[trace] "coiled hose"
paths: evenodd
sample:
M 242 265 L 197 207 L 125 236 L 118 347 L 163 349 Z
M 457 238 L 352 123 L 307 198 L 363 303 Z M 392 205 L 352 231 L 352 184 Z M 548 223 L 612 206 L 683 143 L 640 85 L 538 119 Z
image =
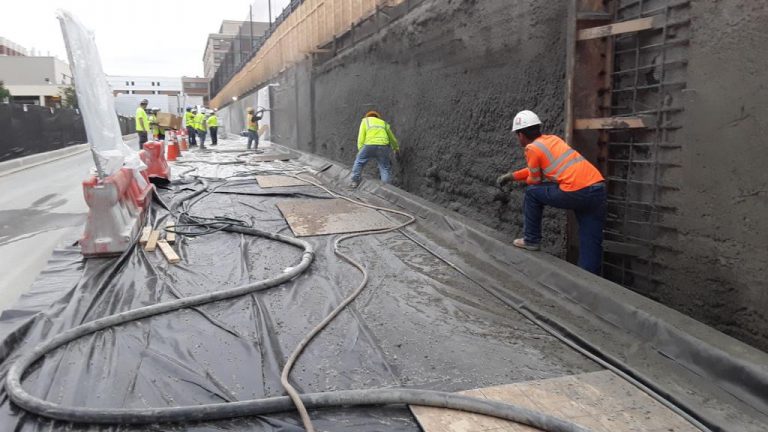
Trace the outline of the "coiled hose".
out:
M 282 242 L 304 249 L 299 263 L 277 276 L 238 287 L 165 302 L 115 314 L 83 324 L 61 333 L 24 354 L 12 364 L 6 376 L 5 387 L 11 401 L 24 410 L 47 418 L 82 423 L 111 424 L 141 424 L 200 421 L 269 414 L 290 410 L 294 405 L 311 408 L 322 408 L 392 404 L 410 404 L 453 409 L 491 416 L 527 425 L 551 432 L 588 432 L 585 428 L 553 416 L 498 401 L 484 400 L 451 393 L 422 390 L 400 389 L 375 389 L 328 392 L 299 395 L 293 388 L 293 397 L 279 397 L 224 403 L 179 407 L 147 408 L 95 408 L 64 406 L 31 395 L 21 386 L 24 373 L 36 362 L 52 351 L 68 343 L 101 330 L 157 315 L 231 298 L 274 287 L 295 278 L 306 270 L 314 259 L 314 248 L 304 240 L 237 225 L 226 225 L 223 230 L 242 234 L 258 236 Z M 364 279 L 360 286 L 299 344 L 282 371 L 286 381 L 291 368 L 303 349 L 365 286 L 367 274 L 361 265 L 338 251 L 339 241 L 366 233 L 358 233 L 337 238 L 334 249 L 343 258 L 363 272 Z M 203 187 L 174 202 L 170 210 L 174 211 L 180 204 L 207 191 L 209 186 L 203 181 Z

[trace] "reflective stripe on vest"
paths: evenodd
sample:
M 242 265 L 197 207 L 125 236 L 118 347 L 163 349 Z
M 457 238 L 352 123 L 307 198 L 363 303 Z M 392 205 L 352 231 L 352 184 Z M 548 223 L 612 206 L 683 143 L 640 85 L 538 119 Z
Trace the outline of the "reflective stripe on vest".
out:
M 364 145 L 388 145 L 390 144 L 386 126 L 386 122 L 380 119 L 373 119 L 370 117 L 365 118 L 366 134 Z
M 551 180 L 553 181 L 557 181 L 558 177 L 568 168 L 576 163 L 586 160 L 573 149 L 569 148 L 555 159 L 550 150 L 545 144 L 539 141 L 534 141 L 532 144 L 537 148 L 543 152 L 549 163 L 547 167 L 543 169 L 543 174 Z M 574 158 L 562 164 L 573 155 L 579 155 Z M 532 169 L 531 172 L 535 172 Z

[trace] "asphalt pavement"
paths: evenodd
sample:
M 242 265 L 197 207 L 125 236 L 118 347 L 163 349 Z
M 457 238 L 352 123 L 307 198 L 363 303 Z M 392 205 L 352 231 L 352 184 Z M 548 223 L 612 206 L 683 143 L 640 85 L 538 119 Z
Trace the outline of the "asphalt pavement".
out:
M 83 152 L 65 158 L 53 161 L 0 177 L 0 273 L 0 310 L 4 310 L 13 304 L 20 294 L 27 290 L 45 265 L 53 249 L 62 242 L 75 240 L 81 231 L 87 214 L 87 206 L 84 200 L 81 185 L 93 164 L 90 152 Z

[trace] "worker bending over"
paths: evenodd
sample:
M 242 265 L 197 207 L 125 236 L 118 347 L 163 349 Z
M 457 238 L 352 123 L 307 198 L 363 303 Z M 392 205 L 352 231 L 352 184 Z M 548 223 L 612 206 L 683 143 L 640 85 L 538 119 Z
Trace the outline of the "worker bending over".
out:
M 361 180 L 362 171 L 368 161 L 372 159 L 376 160 L 379 169 L 381 181 L 388 184 L 391 180 L 391 166 L 390 155 L 392 151 L 399 152 L 399 147 L 398 142 L 391 129 L 390 125 L 382 119 L 379 113 L 375 111 L 370 111 L 365 115 L 360 124 L 357 144 L 358 152 L 353 167 L 351 188 L 357 188 Z
M 139 150 L 143 149 L 143 145 L 148 141 L 148 133 L 150 130 L 150 125 L 148 116 L 146 110 L 148 103 L 148 99 L 142 99 L 139 106 L 136 111 L 135 118 L 135 128 L 139 138 Z
M 209 116 L 207 120 L 207 126 L 209 130 L 211 138 L 212 144 L 211 142 L 212 147 L 217 145 L 217 136 L 218 124 L 217 111 L 218 110 L 214 109 L 209 112 Z
M 206 128 L 207 129 L 205 117 L 206 108 L 201 107 L 196 115 L 195 114 L 194 123 L 195 127 L 197 136 L 199 140 L 199 146 L 201 150 L 204 150 L 205 148 Z
M 196 133 L 195 122 L 196 108 L 192 107 L 187 107 L 186 110 L 184 120 L 185 118 L 185 124 L 188 136 L 189 144 L 190 147 L 196 147 Z
M 606 209 L 606 190 L 603 177 L 598 170 L 579 153 L 555 135 L 542 135 L 540 118 L 534 113 L 526 110 L 518 113 L 513 120 L 513 129 L 521 145 L 524 149 L 528 167 L 502 175 L 496 180 L 499 186 L 514 180 L 527 183 L 524 201 L 524 238 L 514 240 L 513 244 L 518 247 L 530 250 L 539 250 L 542 238 L 541 231 L 543 209 L 545 205 L 574 211 L 579 227 L 579 267 L 599 275 L 602 261 L 602 251 L 603 231 Z
M 263 110 L 255 111 L 253 107 L 248 107 L 246 117 L 247 129 L 247 133 L 248 139 L 247 144 L 247 148 L 249 151 L 253 142 L 254 145 L 254 151 L 258 149 L 259 142 L 258 127 L 258 121 L 262 119 Z

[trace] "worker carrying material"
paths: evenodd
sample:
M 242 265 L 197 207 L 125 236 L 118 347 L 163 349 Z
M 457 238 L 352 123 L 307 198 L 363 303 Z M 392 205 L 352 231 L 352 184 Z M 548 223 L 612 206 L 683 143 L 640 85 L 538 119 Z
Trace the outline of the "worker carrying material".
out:
M 160 108 L 154 106 L 151 110 L 150 120 L 150 124 L 152 128 L 152 133 L 155 139 L 162 141 L 166 140 L 165 139 L 165 131 L 163 127 L 159 125 L 158 116 L 160 112 Z
M 210 114 L 207 120 L 207 126 L 209 130 L 211 136 L 212 146 L 217 146 L 217 140 L 218 120 L 217 113 L 216 109 L 210 111 Z
M 148 141 L 148 133 L 150 130 L 150 124 L 148 116 L 146 110 L 148 103 L 148 99 L 142 99 L 139 106 L 136 111 L 135 120 L 135 128 L 137 133 L 139 137 L 139 150 L 143 149 L 143 145 Z
M 194 126 L 194 120 L 196 112 L 196 109 L 192 107 L 187 107 L 184 117 L 185 126 L 187 131 L 189 143 L 189 147 L 196 147 L 196 130 Z
M 358 152 L 352 171 L 352 188 L 357 188 L 361 180 L 362 171 L 366 164 L 372 159 L 376 160 L 379 169 L 381 181 L 388 184 L 391 180 L 391 167 L 390 154 L 394 151 L 396 155 L 399 151 L 399 144 L 391 129 L 390 125 L 382 119 L 379 113 L 375 111 L 369 111 L 360 123 L 357 146 Z
M 514 240 L 513 244 L 518 247 L 530 250 L 539 250 L 542 238 L 541 231 L 543 209 L 545 205 L 574 211 L 579 228 L 579 267 L 596 274 L 600 273 L 602 254 L 603 231 L 606 209 L 606 190 L 603 177 L 593 165 L 560 138 L 554 135 L 541 135 L 541 120 L 534 112 L 526 110 L 520 112 L 514 117 L 513 130 L 525 152 L 528 167 L 497 177 L 497 184 L 501 186 L 513 180 L 527 184 L 524 201 L 524 238 Z
M 254 151 L 258 149 L 259 142 L 258 127 L 258 121 L 262 119 L 263 110 L 255 111 L 253 107 L 248 107 L 246 115 L 247 133 L 248 135 L 247 148 L 249 151 L 253 142 L 254 146 Z
M 195 127 L 200 149 L 203 150 L 205 149 L 205 140 L 207 132 L 206 120 L 205 117 L 206 109 L 201 107 L 197 113 L 194 118 L 194 125 Z

